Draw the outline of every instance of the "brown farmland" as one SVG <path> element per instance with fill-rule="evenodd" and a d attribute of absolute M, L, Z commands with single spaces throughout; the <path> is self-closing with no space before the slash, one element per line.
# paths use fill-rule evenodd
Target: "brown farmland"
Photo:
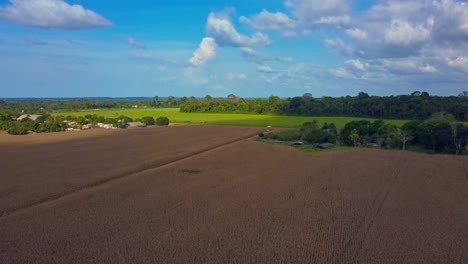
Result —
<path fill-rule="evenodd" d="M 50 143 L 1 145 L 0 200 L 4 215 L 0 217 L 0 263 L 468 263 L 468 157 L 426 155 L 404 152 L 361 149 L 321 153 L 305 153 L 287 146 L 262 143 L 247 138 L 259 129 L 213 127 L 173 127 L 166 134 L 156 129 L 127 131 Z M 40 149 L 66 149 L 71 143 L 79 156 L 69 154 L 37 156 Z M 84 151 L 88 146 L 82 142 L 94 142 L 93 151 Z M 62 173 L 63 164 L 71 166 L 70 173 Z M 166 150 L 153 150 L 158 144 L 166 144 Z M 171 144 L 178 144 L 178 152 L 170 149 Z M 85 169 L 81 170 L 72 164 L 83 164 Z M 184 141 L 181 135 L 186 135 L 190 138 Z M 155 155 L 163 155 L 162 159 L 155 159 Z M 101 149 L 101 155 L 92 154 Z M 23 174 L 16 173 L 15 169 L 21 170 Z M 16 161 L 26 159 L 29 163 Z"/>

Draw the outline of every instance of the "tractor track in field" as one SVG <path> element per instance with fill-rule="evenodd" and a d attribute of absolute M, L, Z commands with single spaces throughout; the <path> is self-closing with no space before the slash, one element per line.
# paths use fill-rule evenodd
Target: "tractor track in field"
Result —
<path fill-rule="evenodd" d="M 221 149 L 230 147 L 242 142 L 242 141 L 254 139 L 258 133 L 256 132 L 239 138 L 233 139 L 218 145 L 205 148 L 176 157 L 162 162 L 154 163 L 148 163 L 138 167 L 133 170 L 117 174 L 113 176 L 88 184 L 82 186 L 73 190 L 48 196 L 34 202 L 20 206 L 7 209 L 3 211 L 0 211 L 0 220 L 4 219 L 7 217 L 19 214 L 35 208 L 39 206 L 45 205 L 73 195 L 76 195 L 82 192 L 95 188 L 123 179 L 138 175 L 143 172 L 162 168 L 183 162 L 204 154 L 207 154 Z"/>
<path fill-rule="evenodd" d="M 406 160 L 401 160 L 396 164 L 402 164 L 401 166 L 397 166 L 393 172 L 386 180 L 382 187 L 375 195 L 368 210 L 358 223 L 356 228 L 350 232 L 351 234 L 345 243 L 342 251 L 337 255 L 337 259 L 339 262 L 354 263 L 358 263 L 357 259 L 362 250 L 363 245 L 370 230 L 374 224 L 375 220 L 381 212 L 390 192 L 398 178 L 402 170 L 404 170 L 410 163 Z"/>

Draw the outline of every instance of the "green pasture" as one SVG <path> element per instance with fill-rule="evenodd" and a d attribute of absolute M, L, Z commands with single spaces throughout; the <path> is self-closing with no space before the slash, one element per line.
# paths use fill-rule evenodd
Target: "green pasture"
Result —
<path fill-rule="evenodd" d="M 351 121 L 362 120 L 376 120 L 371 118 L 347 117 L 288 116 L 272 115 L 244 114 L 229 114 L 207 113 L 184 113 L 175 108 L 153 108 L 149 109 L 120 109 L 86 110 L 71 112 L 63 112 L 55 113 L 54 115 L 84 116 L 90 114 L 94 114 L 105 117 L 114 118 L 123 115 L 133 118 L 140 118 L 146 116 L 152 116 L 156 118 L 160 116 L 165 116 L 169 118 L 170 122 L 174 123 L 193 124 L 231 125 L 240 126 L 254 126 L 261 127 L 268 126 L 286 128 L 294 128 L 299 127 L 305 122 L 316 120 L 319 124 L 328 123 L 334 123 L 338 128 L 342 128 L 345 124 Z M 386 122 L 400 126 L 408 120 L 386 120 Z"/>

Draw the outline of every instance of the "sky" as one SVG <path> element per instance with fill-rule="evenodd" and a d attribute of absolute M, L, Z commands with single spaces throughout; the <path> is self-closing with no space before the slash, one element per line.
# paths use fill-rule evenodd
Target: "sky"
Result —
<path fill-rule="evenodd" d="M 409 94 L 415 91 L 426 91 L 434 95 L 456 95 L 468 89 L 468 2 L 453 0 L 248 0 L 204 0 L 190 1 L 168 0 L 147 1 L 45 0 L 0 0 L 0 97 L 84 97 L 191 96 L 202 97 L 206 95 L 224 97 L 231 93 L 242 97 L 295 96 L 310 92 L 314 97 L 355 95 L 362 91 L 372 95 L 390 95 Z"/>

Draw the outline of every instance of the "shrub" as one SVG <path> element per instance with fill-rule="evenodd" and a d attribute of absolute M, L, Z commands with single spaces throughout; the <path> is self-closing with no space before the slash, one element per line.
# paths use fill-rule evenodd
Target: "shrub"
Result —
<path fill-rule="evenodd" d="M 295 141 L 300 139 L 301 137 L 301 132 L 297 130 L 286 130 L 277 133 L 265 134 L 264 137 L 266 139 L 271 139 L 281 141 Z"/>
<path fill-rule="evenodd" d="M 331 133 L 332 132 L 324 132 L 320 129 L 312 129 L 314 130 L 309 130 L 303 137 L 303 139 L 309 143 L 321 143 L 328 142 L 332 143 L 336 142 L 336 135 Z"/>
<path fill-rule="evenodd" d="M 147 117 L 142 117 L 141 120 L 141 122 L 147 125 L 148 126 L 156 125 L 155 124 L 155 119 L 151 116 L 145 116 Z"/>
<path fill-rule="evenodd" d="M 156 120 L 156 125 L 161 126 L 165 126 L 169 125 L 169 119 L 166 117 L 158 117 Z"/>

